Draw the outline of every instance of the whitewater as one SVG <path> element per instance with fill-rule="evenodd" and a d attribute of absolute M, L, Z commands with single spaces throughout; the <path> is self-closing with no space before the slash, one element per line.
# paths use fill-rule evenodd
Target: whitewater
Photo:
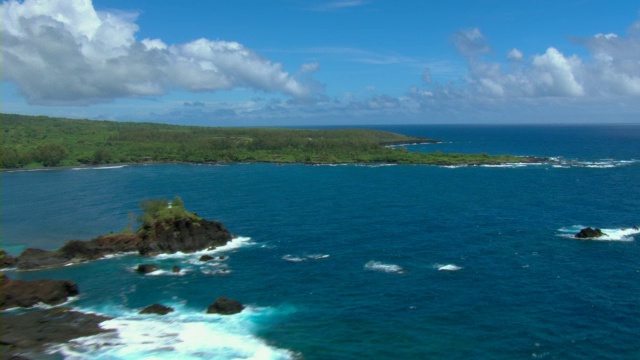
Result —
<path fill-rule="evenodd" d="M 224 247 L 208 252 L 141 258 L 132 253 L 54 269 L 24 272 L 4 270 L 15 279 L 70 279 L 77 282 L 81 294 L 63 306 L 112 317 L 100 325 L 112 331 L 48 348 L 50 359 L 461 359 L 480 358 L 503 359 L 640 359 L 640 234 L 633 226 L 640 226 L 640 125 L 531 126 L 387 126 L 380 129 L 445 140 L 441 144 L 406 144 L 406 150 L 526 155 L 551 158 L 551 162 L 532 165 L 508 164 L 498 167 L 470 166 L 325 166 L 249 164 L 222 166 L 169 165 L 129 166 L 2 173 L 2 248 L 17 256 L 26 247 L 56 249 L 70 239 L 88 239 L 126 228 L 141 199 L 182 197 L 187 208 L 205 218 L 222 222 L 237 238 Z M 206 309 L 219 295 L 236 299 L 248 307 L 239 314 L 228 316 L 205 314 Z M 176 309 L 166 316 L 137 314 L 141 309 L 156 302 Z M 575 233 L 587 226 L 600 228 L 607 236 L 596 239 L 575 239 Z M 145 275 L 134 271 L 141 262 L 156 265 L 160 270 Z M 199 261 L 203 254 L 212 255 L 213 261 Z"/>

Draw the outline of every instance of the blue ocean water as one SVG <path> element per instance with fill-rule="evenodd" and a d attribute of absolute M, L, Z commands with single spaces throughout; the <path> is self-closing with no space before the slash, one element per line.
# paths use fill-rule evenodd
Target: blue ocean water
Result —
<path fill-rule="evenodd" d="M 105 359 L 174 358 L 435 359 L 584 359 L 640 359 L 640 234 L 631 228 L 640 222 L 640 125 L 613 125 L 609 126 L 389 126 L 376 128 L 444 140 L 443 144 L 411 145 L 409 151 L 477 152 L 555 157 L 559 163 L 523 166 L 516 164 L 500 167 L 374 166 L 324 166 L 253 164 L 221 166 L 179 165 L 128 166 L 93 169 L 2 173 L 2 247 L 17 255 L 25 246 L 54 249 L 71 239 L 86 239 L 125 228 L 140 199 L 181 196 L 189 209 L 206 218 L 219 220 L 240 237 L 226 249 L 217 250 L 226 259 L 212 263 L 199 263 L 197 254 L 144 259 L 129 255 L 46 271 L 8 272 L 14 279 L 67 278 L 78 282 L 81 294 L 69 306 L 116 317 L 103 326 L 119 330 L 109 335 L 86 338 L 51 350 L 54 357 Z M 242 314 L 226 317 L 203 314 L 207 306 L 223 294 L 250 306 Z M 578 241 L 571 236 L 584 226 L 601 227 L 608 235 L 604 240 Z M 167 316 L 137 315 L 137 311 L 153 302 L 173 306 L 177 311 Z M 165 270 L 144 276 L 131 270 L 141 262 L 153 262 Z M 169 271 L 174 264 L 184 269 L 177 275 Z"/>

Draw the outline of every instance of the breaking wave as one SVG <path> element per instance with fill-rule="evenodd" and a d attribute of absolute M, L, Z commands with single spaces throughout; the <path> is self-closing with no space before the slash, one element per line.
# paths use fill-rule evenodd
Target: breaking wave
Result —
<path fill-rule="evenodd" d="M 399 274 L 408 272 L 400 266 L 395 264 L 389 264 L 377 261 L 372 261 L 367 262 L 364 266 L 365 270 L 389 273 L 397 273 Z"/>
<path fill-rule="evenodd" d="M 48 352 L 60 354 L 68 359 L 123 359 L 128 358 L 147 359 L 292 359 L 297 355 L 290 350 L 278 348 L 269 344 L 255 334 L 256 325 L 278 315 L 277 309 L 247 307 L 243 312 L 233 315 L 215 315 L 189 309 L 180 304 L 172 306 L 175 311 L 166 315 L 141 315 L 134 311 L 121 309 L 114 307 L 105 308 L 101 315 L 114 317 L 99 324 L 104 329 L 113 331 L 97 335 L 79 338 L 65 344 L 52 347 Z"/>

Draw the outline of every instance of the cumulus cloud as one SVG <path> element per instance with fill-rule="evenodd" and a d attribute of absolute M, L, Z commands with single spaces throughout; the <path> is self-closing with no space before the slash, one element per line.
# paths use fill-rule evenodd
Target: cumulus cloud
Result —
<path fill-rule="evenodd" d="M 271 62 L 236 42 L 202 39 L 182 44 L 166 44 L 160 39 L 135 40 L 135 34 L 138 30 L 134 14 L 97 12 L 90 0 L 11 0 L 0 5 L 2 34 L 3 74 L 4 79 L 14 82 L 19 90 L 31 103 L 49 105 L 79 105 L 105 101 L 120 97 L 160 95 L 177 88 L 193 91 L 213 91 L 240 87 L 269 92 L 278 92 L 297 97 L 307 96 L 310 90 L 305 84 L 283 70 L 281 64 Z"/>
<path fill-rule="evenodd" d="M 467 78 L 468 90 L 475 96 L 522 98 L 565 97 L 600 99 L 612 96 L 640 96 L 640 31 L 640 21 L 632 26 L 626 37 L 615 34 L 597 34 L 588 38 L 577 40 L 589 50 L 590 56 L 586 57 L 565 54 L 555 47 L 549 47 L 543 53 L 534 55 L 526 60 L 521 51 L 514 47 L 506 56 L 514 62 L 512 67 L 505 67 L 502 63 L 488 60 L 484 56 L 488 51 L 489 47 L 484 36 L 479 29 L 466 30 L 456 33 L 456 46 L 460 53 L 467 58 L 469 67 Z"/>

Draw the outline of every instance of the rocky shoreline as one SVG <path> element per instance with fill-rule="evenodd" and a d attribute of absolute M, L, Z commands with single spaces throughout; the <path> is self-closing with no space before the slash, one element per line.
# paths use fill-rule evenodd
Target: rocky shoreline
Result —
<path fill-rule="evenodd" d="M 191 253 L 204 250 L 211 250 L 228 243 L 235 237 L 219 222 L 206 220 L 186 211 L 181 205 L 172 208 L 172 202 L 166 202 L 151 221 L 146 221 L 138 232 L 106 235 L 85 241 L 72 239 L 59 249 L 50 251 L 32 248 L 25 249 L 18 257 L 12 257 L 0 249 L 0 268 L 13 268 L 19 270 L 37 270 L 85 262 L 102 258 L 106 256 L 134 252 L 144 257 L 151 257 L 161 254 L 170 254 L 178 252 Z M 34 306 L 41 304 L 55 306 L 63 304 L 80 293 L 77 284 L 70 280 L 55 280 L 47 279 L 27 281 L 11 279 L 0 273 L 0 324 L 0 358 L 25 359 L 40 357 L 49 345 L 65 343 L 75 338 L 93 335 L 108 331 L 101 328 L 100 323 L 111 318 L 98 315 L 84 313 L 61 307 L 44 310 L 34 310 Z M 245 307 L 235 300 L 220 296 L 205 312 L 223 315 L 235 314 L 242 311 Z M 161 304 L 154 304 L 140 311 L 145 314 L 164 315 L 174 310 Z M 167 218 L 167 213 L 181 216 Z M 7 313 L 7 309 L 18 310 L 15 314 L 11 312 Z"/>

